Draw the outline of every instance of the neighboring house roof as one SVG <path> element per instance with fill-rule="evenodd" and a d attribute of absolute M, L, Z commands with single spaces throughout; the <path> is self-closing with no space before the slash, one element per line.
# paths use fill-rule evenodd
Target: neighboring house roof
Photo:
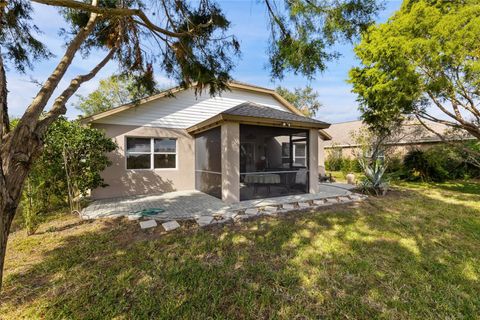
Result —
<path fill-rule="evenodd" d="M 181 87 L 176 87 L 163 91 L 159 93 L 139 100 L 134 102 L 116 107 L 106 111 L 97 113 L 80 119 L 81 123 L 87 123 L 101 119 L 136 107 L 142 104 L 162 98 L 171 96 L 178 92 L 186 90 L 185 88 Z M 239 89 L 256 92 L 265 93 L 271 95 L 289 110 L 295 114 L 302 115 L 302 112 L 300 111 L 294 106 L 281 96 L 274 90 L 252 85 L 234 81 L 229 82 L 229 87 Z M 196 88 L 196 85 L 191 86 Z"/>
<path fill-rule="evenodd" d="M 366 127 L 361 120 L 356 120 L 340 123 L 332 124 L 329 128 L 325 130 L 332 138 L 330 141 L 326 142 L 324 146 L 327 148 L 338 147 L 353 147 L 358 146 L 353 135 L 359 132 L 362 128 Z M 443 141 L 435 134 L 424 128 L 422 124 L 417 120 L 411 120 L 402 125 L 402 130 L 399 134 L 398 139 L 390 144 L 399 145 L 403 145 L 429 143 L 434 143 Z M 424 120 L 429 127 L 440 134 L 449 135 L 450 127 L 436 122 Z M 451 140 L 459 140 L 470 139 L 470 137 L 461 136 L 462 135 L 456 135 L 450 135 L 448 139 Z"/>
<path fill-rule="evenodd" d="M 305 128 L 324 129 L 329 127 L 329 124 L 318 120 L 295 114 L 279 110 L 255 103 L 251 102 L 245 102 L 224 111 L 206 120 L 187 129 L 188 132 L 193 133 L 199 132 L 215 126 L 224 121 L 233 121 L 245 123 L 249 123 L 281 126 L 288 127 L 292 126 L 296 127 Z M 320 130 L 320 133 L 324 139 L 328 139 L 331 137 L 322 130 Z"/>

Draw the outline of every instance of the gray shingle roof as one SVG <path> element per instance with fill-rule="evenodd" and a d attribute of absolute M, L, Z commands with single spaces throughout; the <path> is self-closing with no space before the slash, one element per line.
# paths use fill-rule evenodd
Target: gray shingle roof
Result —
<path fill-rule="evenodd" d="M 325 122 L 291 113 L 279 110 L 269 107 L 251 102 L 245 102 L 222 112 L 221 114 L 238 116 L 242 116 L 260 118 L 273 119 L 287 122 L 291 121 L 309 123 L 320 125 L 326 128 L 330 125 Z"/>

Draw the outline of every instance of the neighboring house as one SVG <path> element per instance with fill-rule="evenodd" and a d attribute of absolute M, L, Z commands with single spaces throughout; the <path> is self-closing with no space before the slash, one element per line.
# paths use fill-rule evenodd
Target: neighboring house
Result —
<path fill-rule="evenodd" d="M 333 124 L 325 131 L 331 136 L 331 140 L 322 142 L 325 153 L 325 158 L 334 153 L 339 157 L 351 158 L 355 157 L 360 147 L 355 138 L 361 130 L 366 128 L 360 119 L 359 120 Z M 409 151 L 413 149 L 424 149 L 440 143 L 444 143 L 436 134 L 424 128 L 422 124 L 415 120 L 410 120 L 403 125 L 396 135 L 390 138 L 387 143 L 399 157 L 403 156 Z M 471 137 L 451 133 L 451 128 L 442 124 L 430 121 L 426 121 L 427 125 L 436 132 L 446 136 L 449 141 L 458 141 L 467 139 L 471 139 Z M 319 162 L 322 163 L 322 158 Z"/>
<path fill-rule="evenodd" d="M 113 164 L 101 173 L 108 187 L 92 190 L 92 197 L 97 199 L 195 189 L 219 198 L 228 203 L 250 199 L 294 194 L 318 192 L 318 159 L 323 157 L 323 149 L 319 148 L 319 141 L 328 140 L 330 136 L 323 130 L 329 127 L 327 123 L 306 117 L 273 90 L 236 82 L 231 82 L 230 89 L 213 98 L 204 92 L 200 95 L 195 95 L 195 88 L 187 89 L 176 88 L 144 99 L 137 103 L 122 106 L 84 118 L 82 122 L 102 130 L 118 144 L 119 149 L 110 155 Z"/>

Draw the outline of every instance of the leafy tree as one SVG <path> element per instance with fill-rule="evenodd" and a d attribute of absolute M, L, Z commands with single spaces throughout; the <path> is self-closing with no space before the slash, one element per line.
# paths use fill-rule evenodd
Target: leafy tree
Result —
<path fill-rule="evenodd" d="M 152 93 L 149 89 L 144 88 L 142 84 L 136 85 L 136 83 L 132 77 L 124 76 L 118 76 L 114 75 L 106 79 L 101 80 L 97 89 L 86 96 L 78 95 L 79 100 L 75 106 L 78 110 L 82 111 L 83 115 L 86 116 L 111 109 L 112 108 L 146 97 Z"/>
<path fill-rule="evenodd" d="M 314 117 L 316 113 L 321 106 L 321 104 L 318 99 L 319 95 L 318 92 L 313 90 L 312 87 L 308 86 L 304 88 L 296 88 L 292 91 L 286 88 L 280 86 L 276 88 L 277 93 L 291 103 L 298 109 L 307 117 Z"/>
<path fill-rule="evenodd" d="M 30 235 L 35 231 L 38 219 L 36 217 L 50 209 L 56 204 L 63 205 L 68 202 L 71 211 L 80 210 L 79 200 L 91 189 L 103 186 L 103 180 L 100 174 L 110 163 L 107 153 L 115 150 L 117 146 L 110 138 L 106 137 L 102 131 L 80 125 L 77 121 L 69 121 L 62 117 L 53 123 L 45 136 L 44 149 L 40 157 L 36 160 L 27 177 L 24 192 L 24 200 L 22 204 L 24 219 L 27 224 L 27 231 Z"/>
<path fill-rule="evenodd" d="M 362 42 L 354 49 L 362 65 L 350 70 L 350 80 L 353 85 L 353 91 L 357 94 L 364 120 L 374 129 L 382 131 L 387 129 L 393 123 L 401 122 L 405 115 L 413 115 L 429 130 L 444 138 L 442 133 L 435 131 L 425 120 L 441 123 L 468 133 L 480 140 L 480 110 L 478 104 L 480 97 L 480 4 L 477 0 L 457 1 L 439 1 L 417 0 L 404 2 L 401 8 L 388 22 L 371 27 L 362 37 Z"/>
<path fill-rule="evenodd" d="M 2 280 L 4 259 L 10 227 L 20 200 L 25 180 L 36 158 L 40 155 L 45 134 L 56 119 L 66 113 L 66 104 L 82 84 L 90 80 L 112 59 L 117 63 L 121 74 L 132 74 L 137 82 L 153 90 L 152 62 L 156 64 L 169 76 L 177 80 L 181 86 L 188 87 L 196 83 L 196 93 L 206 89 L 212 94 L 227 89 L 234 58 L 239 55 L 239 44 L 234 36 L 227 34 L 230 24 L 219 6 L 212 0 L 189 1 L 184 0 L 101 0 L 0 0 L 0 285 Z M 312 77 L 317 71 L 325 69 L 325 61 L 335 57 L 336 53 L 327 52 L 334 42 L 340 39 L 349 39 L 369 25 L 378 7 L 374 0 L 283 0 L 283 10 L 274 0 L 264 0 L 271 20 L 271 35 L 270 58 L 273 76 L 281 77 L 286 70 Z M 52 55 L 38 37 L 38 30 L 31 20 L 32 3 L 57 7 L 70 27 L 64 32 L 67 39 L 64 53 L 50 75 L 44 82 L 14 129 L 10 130 L 7 103 L 7 82 L 5 67 L 9 65 L 21 71 L 33 66 L 33 62 Z M 106 53 L 87 73 L 74 77 L 63 91 L 54 99 L 53 94 L 77 54 L 88 55 L 94 49 Z M 49 111 L 44 110 L 50 102 Z"/>
<path fill-rule="evenodd" d="M 366 30 L 372 23 L 372 19 L 382 6 L 381 1 L 370 0 L 264 0 L 270 20 L 271 35 L 269 49 L 270 65 L 272 77 L 281 78 L 287 72 L 291 72 L 309 77 L 313 77 L 317 72 L 325 70 L 327 61 L 335 59 L 339 56 L 339 52 L 333 49 L 333 45 L 339 41 L 351 41 L 361 32 Z"/>

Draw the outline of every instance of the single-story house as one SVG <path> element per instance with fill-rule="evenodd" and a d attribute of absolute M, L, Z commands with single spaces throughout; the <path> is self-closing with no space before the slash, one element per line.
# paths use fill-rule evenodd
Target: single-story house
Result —
<path fill-rule="evenodd" d="M 211 96 L 206 93 L 197 96 L 194 88 L 187 89 L 175 88 L 146 98 L 134 104 L 128 104 L 84 118 L 83 122 L 102 130 L 118 144 L 118 150 L 109 155 L 112 163 L 102 174 L 107 187 L 92 190 L 91 197 L 98 199 L 196 189 L 231 203 L 249 199 L 318 192 L 318 173 L 319 159 L 323 159 L 323 149 L 318 145 L 331 137 L 324 131 L 330 124 L 307 117 L 273 90 L 243 83 L 230 82 L 230 89 L 217 96 Z"/>
<path fill-rule="evenodd" d="M 324 156 L 327 158 L 335 153 L 335 157 L 355 158 L 361 146 L 356 138 L 360 132 L 366 128 L 365 124 L 360 120 L 356 120 L 333 124 L 325 130 L 332 139 L 321 141 L 321 146 L 324 150 Z M 419 149 L 425 149 L 445 142 L 438 135 L 428 130 L 417 120 L 412 119 L 405 122 L 395 135 L 388 139 L 386 143 L 398 157 L 404 157 L 410 150 Z M 424 120 L 428 127 L 441 134 L 446 137 L 449 141 L 461 141 L 471 139 L 474 137 L 457 132 L 453 132 L 450 127 L 440 123 Z M 320 159 L 320 163 L 324 163 L 324 159 Z"/>

